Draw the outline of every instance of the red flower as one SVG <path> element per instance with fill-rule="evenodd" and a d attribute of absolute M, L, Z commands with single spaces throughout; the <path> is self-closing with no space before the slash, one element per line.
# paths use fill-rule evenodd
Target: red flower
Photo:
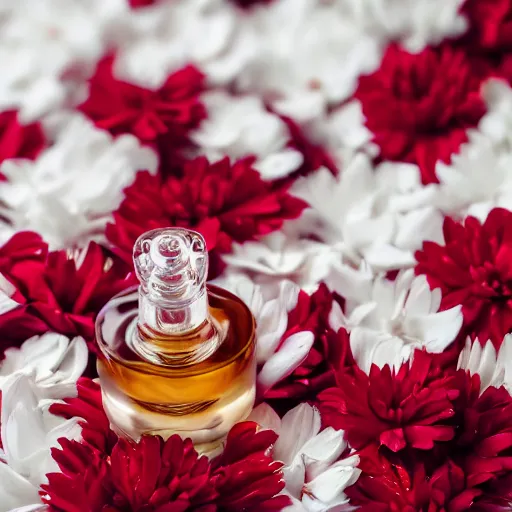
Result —
<path fill-rule="evenodd" d="M 218 493 L 217 504 L 219 511 L 232 512 L 244 511 L 249 512 L 267 512 L 280 511 L 291 503 L 289 498 L 283 495 L 278 495 L 284 488 L 285 483 L 281 471 L 283 464 L 279 462 L 275 462 L 269 454 L 271 448 L 278 436 L 270 430 L 257 431 L 257 424 L 250 422 L 243 422 L 235 425 L 228 435 L 224 451 L 221 455 L 212 461 L 212 477 L 216 489 Z"/>
<path fill-rule="evenodd" d="M 417 351 L 411 363 L 405 362 L 396 374 L 388 365 L 381 369 L 373 365 L 368 376 L 356 366 L 341 369 L 337 373 L 338 386 L 322 392 L 318 397 L 324 425 L 345 430 L 348 441 L 353 448 L 360 449 L 373 444 L 386 447 L 394 453 L 406 449 L 431 450 L 436 443 L 451 440 L 455 433 L 453 425 L 449 421 L 454 414 L 453 401 L 460 395 L 454 384 L 454 377 L 434 367 L 434 361 L 429 354 Z"/>
<path fill-rule="evenodd" d="M 126 264 L 94 243 L 75 257 L 63 251 L 47 252 L 47 247 L 41 243 L 37 235 L 17 234 L 0 249 L 1 254 L 19 255 L 21 242 L 27 242 L 27 250 L 21 254 L 25 257 L 18 257 L 7 276 L 17 289 L 15 297 L 20 303 L 20 307 L 0 316 L 0 329 L 3 335 L 3 342 L 19 343 L 28 337 L 48 331 L 52 331 L 71 336 L 79 335 L 92 342 L 95 316 L 109 299 L 135 282 L 133 274 Z"/>
<path fill-rule="evenodd" d="M 252 168 L 248 159 L 231 164 L 227 158 L 212 164 L 203 157 L 186 163 L 181 176 L 153 176 L 146 172 L 139 172 L 133 185 L 125 189 L 125 199 L 114 214 L 115 224 L 107 226 L 107 237 L 127 260 L 131 258 L 132 247 L 137 238 L 147 230 L 171 226 L 190 227 L 202 233 L 206 240 L 209 250 L 219 253 L 230 251 L 232 241 L 243 242 L 279 229 L 285 220 L 298 217 L 306 205 L 303 201 L 290 195 L 284 187 L 274 187 L 271 183 L 262 181 L 258 172 Z"/>
<path fill-rule="evenodd" d="M 512 398 L 507 390 L 503 387 L 489 387 L 480 394 L 480 378 L 478 374 L 471 376 L 463 374 L 463 383 L 460 396 L 456 406 L 458 416 L 457 421 L 457 436 L 455 440 L 456 445 L 452 450 L 454 458 L 464 470 L 467 476 L 467 484 L 472 487 L 486 488 L 484 484 L 493 482 L 497 477 L 507 477 L 512 470 Z"/>
<path fill-rule="evenodd" d="M 466 0 L 461 9 L 469 23 L 469 28 L 466 34 L 459 38 L 458 42 L 470 56 L 474 65 L 483 75 L 492 74 L 510 79 L 512 78 L 508 68 L 512 54 L 512 0 Z"/>
<path fill-rule="evenodd" d="M 462 370 L 455 375 L 455 383 L 460 392 L 454 403 L 455 414 L 451 417 L 456 432 L 454 438 L 437 451 L 410 453 L 411 457 L 387 457 L 375 447 L 369 447 L 360 453 L 360 468 L 363 472 L 357 483 L 346 491 L 353 505 L 362 507 L 358 509 L 364 512 L 377 511 L 389 511 L 462 512 L 467 510 L 495 512 L 509 509 L 511 495 L 512 445 L 512 398 L 505 388 L 490 387 L 480 394 L 480 379 L 478 375 L 471 377 Z"/>
<path fill-rule="evenodd" d="M 461 304 L 464 317 L 464 327 L 467 333 L 478 338 L 483 344 L 490 338 L 498 348 L 504 335 L 512 330 L 512 213 L 507 210 L 497 208 L 492 210 L 483 224 L 473 217 L 466 218 L 464 222 L 458 223 L 450 218 L 446 218 L 443 226 L 445 246 L 429 241 L 423 243 L 423 249 L 416 253 L 417 264 L 416 274 L 425 274 L 431 288 L 440 288 L 442 292 L 442 310 Z"/>
<path fill-rule="evenodd" d="M 39 123 L 33 123 L 24 125 L 19 122 L 17 111 L 5 111 L 0 113 L 0 163 L 7 159 L 16 158 L 27 158 L 32 159 L 36 157 L 43 148 L 45 144 L 45 139 L 43 131 Z"/>
<path fill-rule="evenodd" d="M 90 512 L 136 510 L 167 512 L 191 511 L 212 512 L 217 510 L 228 512 L 242 511 L 253 512 L 268 512 L 280 510 L 291 503 L 286 496 L 276 496 L 284 487 L 281 472 L 282 463 L 274 462 L 267 453 L 277 436 L 271 431 L 256 432 L 257 425 L 250 422 L 235 425 L 229 434 L 224 453 L 210 463 L 206 457 L 199 457 L 189 439 L 183 441 L 177 434 L 164 441 L 158 436 L 143 436 L 137 444 L 119 438 L 110 452 L 100 452 L 89 445 L 63 439 L 59 440 L 62 450 L 55 449 L 51 452 L 61 471 L 47 475 L 49 484 L 42 486 L 42 499 L 53 511 L 80 512 L 86 510 Z"/>
<path fill-rule="evenodd" d="M 485 105 L 480 93 L 480 78 L 475 75 L 463 51 L 444 46 L 436 49 L 427 48 L 418 54 L 411 54 L 392 44 L 387 50 L 380 68 L 371 75 L 361 77 L 355 96 L 361 101 L 368 129 L 374 133 L 374 140 L 380 148 L 381 159 L 414 163 L 419 166 L 424 184 L 436 182 L 435 165 L 438 160 L 449 162 L 451 157 L 467 139 L 467 129 L 475 126 L 486 111 Z"/>
<path fill-rule="evenodd" d="M 110 453 L 117 440 L 117 435 L 110 429 L 110 422 L 104 411 L 102 403 L 102 398 L 100 385 L 94 381 L 86 377 L 80 377 L 77 383 L 77 396 L 65 398 L 62 403 L 57 402 L 52 404 L 50 408 L 50 412 L 55 415 L 69 419 L 74 417 L 81 418 L 80 425 L 82 428 L 82 440 L 92 448 L 106 453 Z"/>
<path fill-rule="evenodd" d="M 212 461 L 209 471 L 211 482 L 216 492 L 215 504 L 217 508 L 211 509 L 229 512 L 236 512 L 240 510 L 258 512 L 268 512 L 280 510 L 288 504 L 289 500 L 284 496 L 277 496 L 284 486 L 280 471 L 282 464 L 274 461 L 268 454 L 270 448 L 276 440 L 276 434 L 268 429 L 257 433 L 255 423 L 245 422 L 234 426 L 228 436 L 223 453 Z M 100 458 L 96 457 L 96 461 L 107 458 L 113 451 L 117 441 L 117 436 L 110 428 L 109 421 L 103 409 L 100 385 L 87 378 L 80 378 L 77 385 L 77 397 L 68 398 L 62 403 L 54 403 L 49 412 L 66 418 L 79 417 L 81 421 L 83 442 L 89 447 L 88 453 L 102 453 Z M 80 446 L 79 451 L 84 452 Z"/>
<path fill-rule="evenodd" d="M 108 458 L 88 446 L 62 438 L 60 442 L 62 450 L 53 449 L 52 454 L 62 472 L 48 474 L 48 484 L 42 486 L 41 494 L 43 502 L 50 505 L 50 510 L 68 512 L 89 512 L 137 510 L 166 512 L 195 510 L 204 512 L 215 511 L 215 507 L 212 503 L 216 494 L 213 484 L 210 479 L 209 463 L 206 457 L 199 457 L 190 440 L 183 441 L 176 434 L 164 442 L 160 436 L 143 436 L 138 444 L 119 439 Z"/>
<path fill-rule="evenodd" d="M 188 132 L 197 126 L 206 115 L 204 107 L 198 99 L 203 86 L 204 77 L 196 68 L 189 66 L 170 75 L 162 86 L 156 90 L 151 90 L 116 79 L 113 73 L 114 58 L 110 56 L 99 62 L 95 75 L 90 80 L 89 98 L 79 107 L 99 127 L 107 130 L 114 134 L 131 133 L 146 143 L 161 142 L 166 145 L 179 146 L 188 142 Z"/>
<path fill-rule="evenodd" d="M 361 455 L 360 467 L 363 472 L 354 486 L 350 487 L 346 491 L 352 505 L 358 506 L 359 512 L 463 512 L 471 509 L 475 497 L 481 494 L 481 490 L 467 488 L 464 471 L 453 462 L 449 460 L 434 471 L 431 475 L 427 474 L 424 464 L 416 460 L 413 461 L 409 470 L 400 462 L 393 463 L 378 453 L 375 449 L 365 450 Z"/>
<path fill-rule="evenodd" d="M 280 381 L 265 393 L 265 400 L 285 400 L 287 410 L 302 401 L 315 398 L 319 392 L 335 384 L 335 378 L 334 369 L 349 363 L 351 356 L 347 332 L 342 330 L 337 334 L 330 328 L 328 318 L 332 308 L 333 301 L 341 299 L 330 292 L 325 284 L 321 284 L 316 292 L 310 296 L 301 289 L 296 307 L 289 313 L 287 330 L 282 337 L 283 341 L 297 332 L 312 331 L 316 339 L 305 360 L 286 378 Z"/>

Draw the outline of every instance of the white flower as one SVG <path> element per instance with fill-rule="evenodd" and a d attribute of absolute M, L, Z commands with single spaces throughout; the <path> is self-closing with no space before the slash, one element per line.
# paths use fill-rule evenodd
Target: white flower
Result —
<path fill-rule="evenodd" d="M 431 290 L 424 276 L 414 276 L 414 271 L 410 269 L 399 273 L 394 282 L 379 275 L 373 282 L 370 293 L 366 300 L 358 303 L 348 300 L 346 306 L 347 311 L 350 315 L 348 320 L 338 307 L 334 306 L 330 319 L 332 327 L 336 330 L 343 326 L 350 330 L 350 344 L 355 359 L 363 371 L 369 373 L 372 364 L 382 367 L 387 364 L 398 369 L 402 363 L 410 359 L 415 349 L 423 349 L 433 353 L 442 353 L 453 341 L 459 332 L 463 322 L 461 306 L 438 312 L 441 301 L 441 291 L 437 289 Z"/>
<path fill-rule="evenodd" d="M 224 261 L 229 265 L 229 270 L 244 272 L 263 288 L 276 288 L 279 284 L 279 280 L 284 279 L 292 281 L 308 293 L 316 290 L 320 281 L 326 277 L 330 265 L 329 261 L 340 259 L 339 251 L 328 245 L 304 239 L 300 239 L 284 232 L 277 232 L 261 238 L 255 242 L 247 242 L 243 244 L 234 244 L 232 253 L 223 256 Z"/>
<path fill-rule="evenodd" d="M 146 87 L 157 88 L 163 83 L 168 74 L 190 63 L 198 65 L 214 83 L 226 83 L 233 79 L 256 48 L 256 35 L 246 30 L 243 17 L 238 17 L 235 7 L 229 2 L 218 0 L 179 0 L 170 2 L 160 2 L 150 8 L 129 11 L 117 21 L 114 27 L 116 44 L 119 48 L 115 65 L 116 74 L 123 78 Z"/>
<path fill-rule="evenodd" d="M 276 296 L 263 296 L 261 288 L 245 275 L 233 275 L 225 279 L 219 279 L 215 281 L 242 299 L 247 305 L 256 319 L 256 337 L 257 341 L 256 356 L 258 363 L 265 363 L 274 353 L 287 327 L 288 319 L 288 313 L 297 305 L 299 290 L 297 286 L 290 282 L 285 280 L 280 281 Z"/>
<path fill-rule="evenodd" d="M 51 455 L 51 448 L 58 446 L 57 440 L 62 437 L 80 440 L 81 429 L 76 418 L 65 420 L 50 413 L 49 408 L 52 402 L 41 398 L 45 394 L 40 391 L 33 377 L 19 372 L 12 375 L 4 384 L 2 391 L 1 418 L 1 439 L 3 448 L 0 452 L 0 512 L 6 512 L 18 507 L 41 504 L 38 492 L 40 485 L 46 482 L 46 473 L 59 470 Z"/>
<path fill-rule="evenodd" d="M 460 35 L 467 28 L 467 23 L 459 13 L 463 0 L 336 0 L 342 13 L 356 23 L 363 24 L 366 30 L 386 43 L 390 41 L 400 41 L 409 51 L 418 52 L 428 45 L 436 45 L 446 38 Z"/>
<path fill-rule="evenodd" d="M 157 158 L 153 150 L 141 146 L 138 140 L 130 134 L 114 138 L 107 132 L 97 129 L 81 115 L 75 115 L 61 132 L 54 145 L 42 152 L 36 160 L 8 160 L 2 164 L 1 171 L 8 177 L 8 181 L 0 182 L 0 200 L 8 207 L 0 211 L 12 224 L 14 230 L 32 230 L 40 233 L 54 250 L 84 244 L 91 239 L 102 241 L 104 229 L 112 211 L 116 209 L 123 197 L 122 190 L 132 183 L 138 170 L 143 168 L 155 173 L 157 165 Z"/>
<path fill-rule="evenodd" d="M 482 222 L 486 218 L 490 210 L 496 207 L 512 208 L 512 179 L 509 171 L 512 166 L 512 149 L 507 151 L 497 147 L 488 137 L 476 132 L 470 134 L 470 141 L 462 146 L 460 152 L 452 156 L 452 164 L 437 163 L 436 172 L 439 182 L 436 201 L 440 208 L 448 215 L 460 218 L 470 215 L 478 217 Z"/>
<path fill-rule="evenodd" d="M 222 91 L 214 91 L 204 94 L 201 99 L 208 111 L 208 118 L 202 122 L 199 128 L 191 134 L 191 138 L 210 159 L 216 160 L 226 155 L 234 159 L 250 156 L 257 156 L 257 161 L 254 166 L 260 172 L 263 179 L 269 180 L 282 178 L 298 169 L 303 164 L 303 157 L 300 152 L 286 147 L 290 137 L 287 126 L 278 116 L 267 111 L 260 97 L 252 96 L 234 96 Z"/>
<path fill-rule="evenodd" d="M 82 1 L 78 0 L 16 0 L 15 5 L 3 21 L 0 37 L 0 62 L 3 70 L 0 76 L 0 108 L 16 107 L 21 109 L 21 119 L 26 122 L 37 118 L 62 104 L 75 89 L 77 84 L 74 76 L 72 80 L 62 78 L 67 71 L 72 69 L 75 76 L 79 70 L 79 79 L 93 69 L 96 61 L 105 49 L 104 16 L 110 11 L 101 4 L 106 3 L 101 0 Z"/>
<path fill-rule="evenodd" d="M 359 74 L 373 71 L 379 65 L 381 52 L 376 38 L 362 30 L 361 26 L 339 12 L 335 3 L 318 0 L 281 0 L 252 10 L 247 16 L 247 20 L 259 37 L 259 45 L 256 56 L 238 77 L 237 84 L 242 90 L 255 90 L 269 97 L 275 107 L 282 113 L 293 117 L 300 122 L 312 120 L 325 111 L 327 105 L 341 102 L 353 94 Z"/>
<path fill-rule="evenodd" d="M 213 284 L 218 284 L 238 295 L 248 306 L 256 319 L 256 359 L 259 365 L 259 370 L 257 378 L 258 393 L 262 395 L 275 384 L 288 376 L 302 363 L 309 353 L 314 342 L 314 334 L 309 331 L 300 331 L 284 337 L 288 326 L 288 313 L 297 305 L 299 289 L 294 283 L 282 279 L 275 288 L 276 294 L 264 296 L 262 289 L 246 276 L 239 274 L 233 274 L 216 280 Z"/>
<path fill-rule="evenodd" d="M 305 229 L 327 243 L 339 243 L 344 256 L 358 266 L 363 258 L 377 271 L 409 267 L 415 264 L 414 252 L 421 247 L 424 240 L 441 240 L 443 215 L 433 205 L 435 188 L 422 185 L 418 168 L 413 165 L 386 162 L 374 169 L 367 155 L 358 152 L 336 179 L 326 168 L 296 181 L 291 192 L 306 200 L 313 208 L 304 212 L 300 219 L 304 222 Z"/>
<path fill-rule="evenodd" d="M 5 351 L 5 358 L 0 364 L 0 390 L 12 374 L 19 372 L 31 374 L 41 396 L 54 399 L 70 396 L 76 391 L 76 381 L 82 374 L 87 364 L 88 356 L 88 350 L 85 342 L 80 336 L 70 340 L 64 335 L 49 332 L 40 336 L 35 336 L 24 342 L 20 348 L 10 348 Z"/>
<path fill-rule="evenodd" d="M 494 387 L 498 388 L 504 386 L 512 394 L 512 335 L 508 334 L 504 338 L 497 353 L 492 341 L 487 341 L 483 347 L 477 338 L 472 342 L 470 338 L 466 339 L 466 344 L 459 356 L 457 369 L 465 369 L 472 375 L 478 374 L 480 377 L 480 391 L 481 395 L 488 387 Z"/>
<path fill-rule="evenodd" d="M 330 427 L 320 432 L 321 425 L 320 416 L 316 409 L 307 404 L 301 404 L 287 413 L 281 420 L 267 404 L 262 404 L 254 410 L 249 419 L 258 423 L 265 428 L 273 429 L 279 436 L 274 446 L 273 453 L 274 459 L 285 463 L 283 470 L 286 484 L 285 492 L 291 497 L 294 504 L 292 510 L 311 512 L 331 510 L 349 502 L 344 490 L 356 482 L 361 472 L 357 467 L 360 458 L 356 455 L 341 458 L 347 447 L 343 432 Z"/>

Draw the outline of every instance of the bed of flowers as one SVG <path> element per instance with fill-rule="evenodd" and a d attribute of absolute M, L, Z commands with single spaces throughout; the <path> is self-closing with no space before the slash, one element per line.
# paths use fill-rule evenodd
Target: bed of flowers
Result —
<path fill-rule="evenodd" d="M 264 512 L 277 511 L 450 512 L 512 511 L 512 226 L 512 0 L 5 0 L 0 6 L 0 511 L 107 512 Z M 210 278 L 245 299 L 257 320 L 258 397 L 252 416 L 231 428 L 222 453 L 213 459 L 199 456 L 189 440 L 144 436 L 136 445 L 114 435 L 103 410 L 95 370 L 94 317 L 111 297 L 136 282 L 131 261 L 131 246 L 142 232 L 164 226 L 190 227 L 204 234 L 210 254 Z"/>

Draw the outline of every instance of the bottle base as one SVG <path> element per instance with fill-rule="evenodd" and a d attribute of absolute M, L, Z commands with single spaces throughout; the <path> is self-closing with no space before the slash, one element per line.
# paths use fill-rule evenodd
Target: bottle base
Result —
<path fill-rule="evenodd" d="M 234 424 L 245 420 L 251 412 L 255 401 L 256 390 L 255 386 L 237 394 L 233 397 L 224 397 L 216 403 L 199 412 L 179 415 L 159 412 L 154 409 L 150 410 L 133 401 L 128 397 L 111 389 L 102 391 L 104 409 L 111 423 L 111 427 L 119 436 L 138 441 L 143 434 L 158 435 L 165 439 L 177 433 L 183 439 L 190 438 L 198 452 L 203 455 L 214 456 L 220 449 L 229 431 Z"/>

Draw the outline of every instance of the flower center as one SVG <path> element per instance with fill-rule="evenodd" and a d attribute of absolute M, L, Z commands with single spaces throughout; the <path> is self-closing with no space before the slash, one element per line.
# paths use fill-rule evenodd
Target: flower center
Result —
<path fill-rule="evenodd" d="M 512 283 L 508 280 L 504 280 L 496 268 L 490 263 L 486 262 L 483 267 L 477 269 L 473 272 L 473 276 L 475 279 L 475 295 L 486 298 L 499 301 L 508 300 L 512 297 Z"/>

